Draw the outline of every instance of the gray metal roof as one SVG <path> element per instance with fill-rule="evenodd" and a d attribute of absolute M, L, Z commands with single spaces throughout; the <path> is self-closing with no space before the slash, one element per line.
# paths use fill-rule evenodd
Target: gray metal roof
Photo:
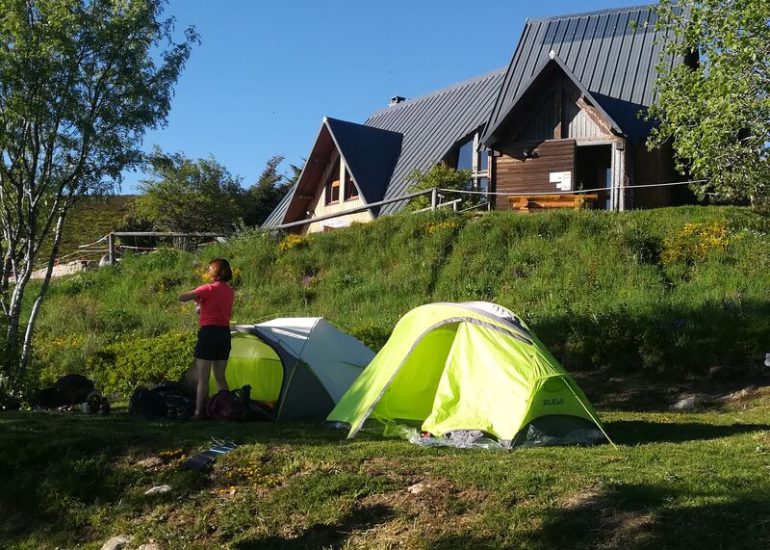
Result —
<path fill-rule="evenodd" d="M 295 186 L 291 188 L 262 225 L 263 228 L 275 227 L 284 223 L 301 219 L 311 203 L 323 176 L 327 164 L 333 161 L 335 148 L 344 161 L 359 192 L 365 203 L 372 203 L 382 200 L 400 150 L 402 136 L 398 133 L 332 118 L 325 116 L 317 138 Z"/>
<path fill-rule="evenodd" d="M 577 80 L 581 88 L 587 90 L 599 105 L 621 128 L 623 133 L 636 140 L 646 136 L 650 125 L 636 116 L 638 112 L 650 106 L 654 100 L 654 86 L 657 76 L 657 66 L 665 40 L 670 37 L 655 29 L 657 18 L 654 5 L 606 10 L 544 19 L 528 20 L 505 76 L 491 114 L 484 139 L 487 144 L 493 144 L 510 118 L 511 110 L 526 90 L 528 84 L 549 59 L 549 53 L 553 52 L 563 65 Z M 667 63 L 674 64 L 683 61 L 670 59 Z"/>
<path fill-rule="evenodd" d="M 310 181 L 308 165 L 324 137 L 324 127 L 328 129 L 349 168 L 366 203 L 397 197 L 407 193 L 407 189 L 411 184 L 410 175 L 416 170 L 424 173 L 445 157 L 455 144 L 482 128 L 488 118 L 504 74 L 502 69 L 457 83 L 424 96 L 401 102 L 378 111 L 371 115 L 363 125 L 329 118 L 325 119 L 313 150 L 299 179 L 300 188 L 305 180 Z M 273 227 L 292 220 L 285 219 L 297 189 L 295 185 L 267 218 L 262 227 Z M 406 203 L 393 203 L 382 207 L 380 214 L 394 213 L 404 207 Z"/>
<path fill-rule="evenodd" d="M 369 204 L 383 200 L 392 173 L 401 149 L 402 135 L 399 133 L 327 117 L 326 121 L 332 136 L 345 163 L 365 203 Z"/>
<path fill-rule="evenodd" d="M 296 183 L 290 187 L 290 188 L 278 204 L 261 225 L 262 228 L 270 228 L 275 227 L 283 223 L 283 220 L 288 209 L 288 205 L 293 197 L 297 188 L 297 184 Z"/>
<path fill-rule="evenodd" d="M 409 186 L 413 183 L 409 177 L 414 170 L 425 172 L 442 159 L 457 142 L 479 130 L 486 122 L 504 74 L 503 70 L 498 70 L 439 90 L 428 95 L 402 102 L 376 112 L 367 119 L 365 125 L 403 134 L 401 152 L 384 196 L 385 200 L 406 194 Z M 393 213 L 404 207 L 406 203 L 393 203 L 382 207 L 381 214 Z"/>

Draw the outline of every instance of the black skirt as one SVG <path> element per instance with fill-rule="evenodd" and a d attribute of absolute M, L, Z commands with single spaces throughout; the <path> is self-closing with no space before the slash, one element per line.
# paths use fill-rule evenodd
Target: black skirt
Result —
<path fill-rule="evenodd" d="M 211 361 L 228 360 L 231 347 L 231 339 L 229 326 L 202 326 L 198 332 L 198 337 L 194 352 L 194 358 Z"/>

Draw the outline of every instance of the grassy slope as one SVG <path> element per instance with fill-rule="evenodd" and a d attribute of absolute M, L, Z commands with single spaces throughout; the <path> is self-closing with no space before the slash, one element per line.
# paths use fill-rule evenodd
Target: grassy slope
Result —
<path fill-rule="evenodd" d="M 512 216 L 502 213 L 474 216 L 446 214 L 396 217 L 295 241 L 255 235 L 206 249 L 200 256 L 168 250 L 125 260 L 121 266 L 61 281 L 54 286 L 39 321 L 36 341 L 39 363 L 51 377 L 66 371 L 87 371 L 93 357 L 110 344 L 177 332 L 192 333 L 196 320 L 190 308 L 176 302 L 177 293 L 201 283 L 199 271 L 206 258 L 227 256 L 240 273 L 234 321 L 247 324 L 275 314 L 322 315 L 377 349 L 385 342 L 395 322 L 410 308 L 431 301 L 491 300 L 520 313 L 550 349 L 571 370 L 609 369 L 619 372 L 703 373 L 712 367 L 740 373 L 758 364 L 770 337 L 770 251 L 766 219 L 744 209 L 695 207 L 615 214 L 603 212 L 565 212 L 528 216 Z M 93 375 L 110 370 L 100 362 Z"/>
<path fill-rule="evenodd" d="M 141 423 L 119 412 L 109 417 L 36 413 L 0 413 L 0 548 L 100 547 L 107 538 L 121 533 L 135 536 L 132 547 L 154 539 L 164 548 L 690 548 L 694 547 L 753 548 L 769 547 L 770 394 L 764 386 L 697 412 L 673 413 L 667 407 L 692 385 L 659 382 L 656 372 L 707 372 L 728 378 L 728 382 L 709 381 L 710 389 L 725 393 L 739 375 L 760 362 L 770 337 L 768 302 L 770 256 L 764 219 L 743 210 L 694 208 L 614 215 L 591 213 L 514 217 L 413 216 L 316 236 L 284 251 L 274 238 L 247 238 L 204 251 L 203 258 L 225 254 L 240 270 L 236 321 L 247 322 L 278 312 L 323 315 L 377 347 L 403 312 L 425 301 L 491 299 L 520 312 L 545 342 L 577 375 L 619 447 L 522 449 L 509 453 L 417 447 L 401 440 L 384 439 L 380 427 L 370 425 L 356 441 L 340 441 L 340 434 L 306 424 Z M 199 257 L 168 251 L 125 261 L 122 266 L 58 282 L 41 321 L 38 345 L 49 348 L 49 374 L 68 365 L 74 369 L 109 343 L 194 329 L 193 313 L 174 302 L 177 292 L 198 282 Z M 182 458 L 207 446 L 211 437 L 235 439 L 241 448 L 219 460 L 210 476 L 181 470 Z M 171 493 L 150 497 L 143 493 L 160 482 L 172 485 Z M 161 458 L 156 467 L 137 464 L 146 457 Z M 408 491 L 421 482 L 422 493 Z"/>
<path fill-rule="evenodd" d="M 79 245 L 92 243 L 115 229 L 121 223 L 128 212 L 135 196 L 123 195 L 111 195 L 102 197 L 85 197 L 79 200 L 69 214 L 67 218 L 60 248 L 60 257 L 77 251 Z M 103 248 L 107 248 L 105 243 Z"/>

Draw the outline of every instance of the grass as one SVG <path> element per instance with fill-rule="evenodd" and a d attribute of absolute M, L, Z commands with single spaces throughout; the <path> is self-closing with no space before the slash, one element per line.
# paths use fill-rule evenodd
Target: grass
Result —
<path fill-rule="evenodd" d="M 77 202 L 69 213 L 65 222 L 64 231 L 60 245 L 59 255 L 63 256 L 77 251 L 79 245 L 89 244 L 118 228 L 128 214 L 135 196 L 125 195 L 110 195 L 104 196 L 83 197 Z M 101 248 L 107 249 L 106 241 Z M 93 258 L 98 261 L 99 257 Z"/>
<path fill-rule="evenodd" d="M 400 317 L 415 306 L 429 302 L 485 300 L 500 304 L 521 315 L 556 357 L 571 371 L 646 372 L 656 376 L 698 377 L 717 367 L 740 376 L 760 368 L 770 336 L 770 251 L 768 218 L 745 208 L 687 207 L 622 213 L 597 212 L 554 212 L 526 217 L 497 212 L 482 215 L 443 213 L 387 217 L 372 223 L 292 240 L 271 234 L 249 233 L 194 254 L 166 249 L 144 256 L 126 257 L 118 266 L 59 280 L 52 287 L 37 324 L 35 368 L 44 383 L 68 372 L 80 372 L 99 379 L 109 371 L 122 372 L 118 365 L 104 363 L 105 351 L 126 357 L 135 341 L 194 331 L 196 320 L 191 308 L 177 303 L 176 295 L 201 283 L 200 270 L 210 257 L 228 257 L 238 272 L 234 323 L 251 323 L 276 315 L 322 316 L 379 350 Z M 176 349 L 165 355 L 171 373 L 186 366 L 188 350 Z"/>
<path fill-rule="evenodd" d="M 0 413 L 3 452 L 0 456 L 0 545 L 4 548 L 99 548 L 108 538 L 120 534 L 132 536 L 131 548 L 153 541 L 163 548 L 611 548 L 758 548 L 770 545 L 770 475 L 770 388 L 752 389 L 742 398 L 722 401 L 719 406 L 688 413 L 668 412 L 665 385 L 637 385 L 656 394 L 655 404 L 594 394 L 601 387 L 583 380 L 617 446 L 521 449 L 510 452 L 419 447 L 401 440 L 383 438 L 380 425 L 369 425 L 356 440 L 346 441 L 339 432 L 310 424 L 142 422 L 119 411 L 108 417 L 38 412 Z M 179 466 L 186 456 L 208 447 L 212 437 L 236 440 L 239 448 L 217 460 L 211 473 L 190 472 Z M 170 493 L 145 497 L 148 488 L 169 483 Z M 156 458 L 156 465 L 142 466 L 146 458 Z"/>
<path fill-rule="evenodd" d="M 390 217 L 370 224 L 294 240 L 254 232 L 192 254 L 165 249 L 142 257 L 127 257 L 117 266 L 56 281 L 39 320 L 34 365 L 42 383 L 66 372 L 86 372 L 104 387 L 121 388 L 187 367 L 190 347 L 180 335 L 194 332 L 195 316 L 175 299 L 179 292 L 200 284 L 200 269 L 210 257 L 227 256 L 238 272 L 235 322 L 252 322 L 276 314 L 322 315 L 376 349 L 383 345 L 397 319 L 414 306 L 433 301 L 491 300 L 516 311 L 577 378 L 619 447 L 518 449 L 512 452 L 426 448 L 382 436 L 381 426 L 369 425 L 355 441 L 313 424 L 283 423 L 228 424 L 136 421 L 120 410 L 108 417 L 38 412 L 0 412 L 0 548 L 99 548 L 110 536 L 132 535 L 132 549 L 154 540 L 161 548 L 676 548 L 770 548 L 770 389 L 762 362 L 770 337 L 770 251 L 767 218 L 746 209 L 693 207 L 618 214 L 602 212 L 555 212 L 537 216 L 432 214 Z M 189 472 L 180 467 L 184 458 L 208 447 L 212 438 L 233 439 L 240 447 L 216 461 L 212 473 Z M 714 399 L 695 412 L 671 412 L 670 405 L 691 392 L 723 396 L 751 383 L 757 385 L 730 399 Z M 147 497 L 145 491 L 166 482 L 171 492 Z"/>

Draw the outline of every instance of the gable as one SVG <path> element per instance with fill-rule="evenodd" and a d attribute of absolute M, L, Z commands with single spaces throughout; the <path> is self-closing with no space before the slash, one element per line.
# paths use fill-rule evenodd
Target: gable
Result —
<path fill-rule="evenodd" d="M 330 178 L 334 177 L 334 168 L 343 161 L 359 194 L 366 203 L 381 201 L 401 147 L 401 134 L 327 117 L 323 121 L 320 131 L 295 187 L 270 216 L 262 227 L 271 227 L 305 219 L 314 201 Z M 284 210 L 284 215 L 280 216 L 279 210 Z"/>
<path fill-rule="evenodd" d="M 495 149 L 510 154 L 511 144 L 534 143 L 555 139 L 582 139 L 605 138 L 620 132 L 617 123 L 602 109 L 595 106 L 596 100 L 574 80 L 574 76 L 568 73 L 555 57 L 536 75 L 513 104 L 507 116 L 498 127 L 496 134 Z"/>
<path fill-rule="evenodd" d="M 654 103 L 657 68 L 667 36 L 655 29 L 656 18 L 655 5 L 602 11 L 527 22 L 504 79 L 488 122 L 484 142 L 491 146 L 499 138 L 500 126 L 504 124 L 513 106 L 552 52 L 563 63 L 565 70 L 574 76 L 575 81 L 594 98 L 593 104 L 618 123 L 620 131 L 636 142 L 649 134 L 650 125 L 636 115 Z M 668 67 L 681 63 L 683 59 L 665 59 Z"/>

